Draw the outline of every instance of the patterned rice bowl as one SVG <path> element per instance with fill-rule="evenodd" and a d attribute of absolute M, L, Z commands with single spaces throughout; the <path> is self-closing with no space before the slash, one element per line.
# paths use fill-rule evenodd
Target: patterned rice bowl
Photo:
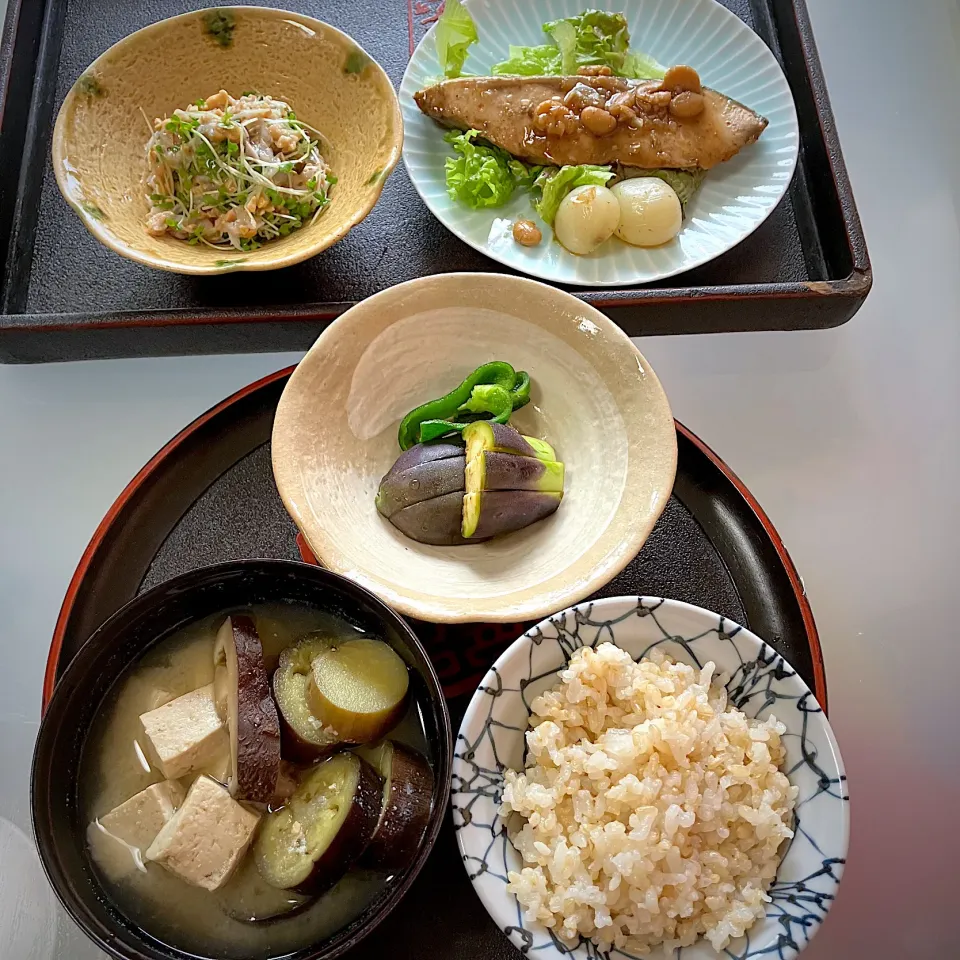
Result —
<path fill-rule="evenodd" d="M 816 933 L 835 898 L 845 863 L 849 829 L 849 800 L 843 765 L 834 735 L 813 693 L 787 662 L 759 637 L 720 615 L 679 601 L 647 597 L 622 597 L 581 604 L 550 617 L 517 639 L 490 669 L 468 707 L 455 746 L 451 804 L 462 860 L 476 891 L 494 921 L 524 954 L 546 960 L 567 956 L 585 960 L 631 957 L 617 949 L 606 953 L 587 940 L 570 950 L 543 925 L 526 920 L 515 897 L 507 891 L 507 872 L 521 870 L 522 858 L 511 842 L 499 811 L 506 769 L 523 769 L 526 729 L 532 701 L 557 682 L 557 675 L 578 648 L 612 642 L 638 660 L 655 650 L 698 668 L 713 660 L 728 692 L 728 701 L 752 718 L 766 719 L 772 712 L 787 728 L 782 740 L 786 749 L 785 774 L 798 791 L 795 810 L 794 838 L 787 843 L 764 915 L 741 938 L 731 941 L 722 955 L 737 960 L 773 957 L 783 960 L 797 956 Z M 666 955 L 684 960 L 713 960 L 719 955 L 704 939 Z"/>

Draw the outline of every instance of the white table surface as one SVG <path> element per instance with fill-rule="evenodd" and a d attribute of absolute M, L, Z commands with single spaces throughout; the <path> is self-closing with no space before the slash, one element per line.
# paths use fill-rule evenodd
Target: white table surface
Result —
<path fill-rule="evenodd" d="M 875 273 L 874 292 L 853 322 L 833 331 L 644 339 L 640 344 L 665 384 L 677 416 L 719 452 L 754 492 L 784 537 L 810 594 L 825 653 L 832 719 L 847 766 L 852 803 L 852 839 L 848 867 L 835 908 L 805 957 L 814 960 L 955 957 L 959 840 L 952 818 L 960 808 L 957 634 L 952 612 L 957 596 L 960 385 L 960 9 L 956 0 L 808 0 Z M 45 885 L 29 835 L 28 778 L 48 645 L 67 582 L 93 530 L 125 483 L 158 448 L 192 418 L 245 383 L 298 359 L 290 354 L 111 361 L 0 368 L 0 449 L 3 463 L 0 531 L 0 956 L 4 960 L 86 960 L 100 956 L 59 911 Z"/>

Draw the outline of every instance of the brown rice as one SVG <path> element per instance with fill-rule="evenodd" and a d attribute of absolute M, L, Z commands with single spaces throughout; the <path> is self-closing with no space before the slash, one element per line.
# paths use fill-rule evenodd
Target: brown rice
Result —
<path fill-rule="evenodd" d="M 507 890 L 517 896 L 526 921 L 543 923 L 569 947 L 586 937 L 601 947 L 643 953 L 662 943 L 667 951 L 704 937 L 719 951 L 764 916 L 767 893 L 778 869 L 780 844 L 790 836 L 797 790 L 780 770 L 785 753 L 781 738 L 786 728 L 772 716 L 759 722 L 728 704 L 725 687 L 714 682 L 714 663 L 699 670 L 657 654 L 637 662 L 611 642 L 576 650 L 557 685 L 532 701 L 526 771 L 506 773 L 501 815 L 513 818 L 512 838 L 524 861 L 522 870 L 509 872 Z"/>

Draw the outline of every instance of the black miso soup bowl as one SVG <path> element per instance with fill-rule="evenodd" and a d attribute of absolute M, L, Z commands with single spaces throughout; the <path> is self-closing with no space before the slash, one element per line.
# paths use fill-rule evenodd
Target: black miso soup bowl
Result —
<path fill-rule="evenodd" d="M 112 903 L 87 853 L 78 793 L 79 773 L 85 740 L 102 701 L 119 678 L 149 649 L 181 627 L 219 611 L 261 603 L 292 602 L 337 615 L 387 641 L 409 665 L 414 693 L 419 697 L 435 782 L 430 820 L 418 853 L 406 870 L 396 876 L 354 921 L 320 942 L 304 943 L 297 952 L 276 954 L 292 960 L 331 960 L 357 944 L 391 912 L 408 890 L 432 850 L 444 818 L 449 795 L 452 745 L 450 719 L 446 702 L 430 660 L 411 628 L 376 596 L 346 578 L 311 565 L 287 561 L 243 560 L 206 567 L 165 582 L 132 600 L 104 623 L 80 649 L 57 685 L 42 721 L 34 754 L 31 783 L 31 807 L 35 837 L 46 874 L 58 898 L 82 930 L 106 952 L 119 960 L 196 960 L 197 956 L 157 939 L 126 916 Z"/>

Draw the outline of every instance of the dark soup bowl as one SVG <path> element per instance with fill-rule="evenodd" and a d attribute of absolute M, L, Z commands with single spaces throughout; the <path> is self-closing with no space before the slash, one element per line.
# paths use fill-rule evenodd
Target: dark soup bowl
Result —
<path fill-rule="evenodd" d="M 371 593 L 347 579 L 314 566 L 286 561 L 244 560 L 199 569 L 157 586 L 126 604 L 90 637 L 64 672 L 43 718 L 33 759 L 31 801 L 35 838 L 48 879 L 67 912 L 98 946 L 119 960 L 274 960 L 328 960 L 353 947 L 397 906 L 430 854 L 444 818 L 449 794 L 452 742 L 447 705 L 431 662 L 409 625 Z"/>

